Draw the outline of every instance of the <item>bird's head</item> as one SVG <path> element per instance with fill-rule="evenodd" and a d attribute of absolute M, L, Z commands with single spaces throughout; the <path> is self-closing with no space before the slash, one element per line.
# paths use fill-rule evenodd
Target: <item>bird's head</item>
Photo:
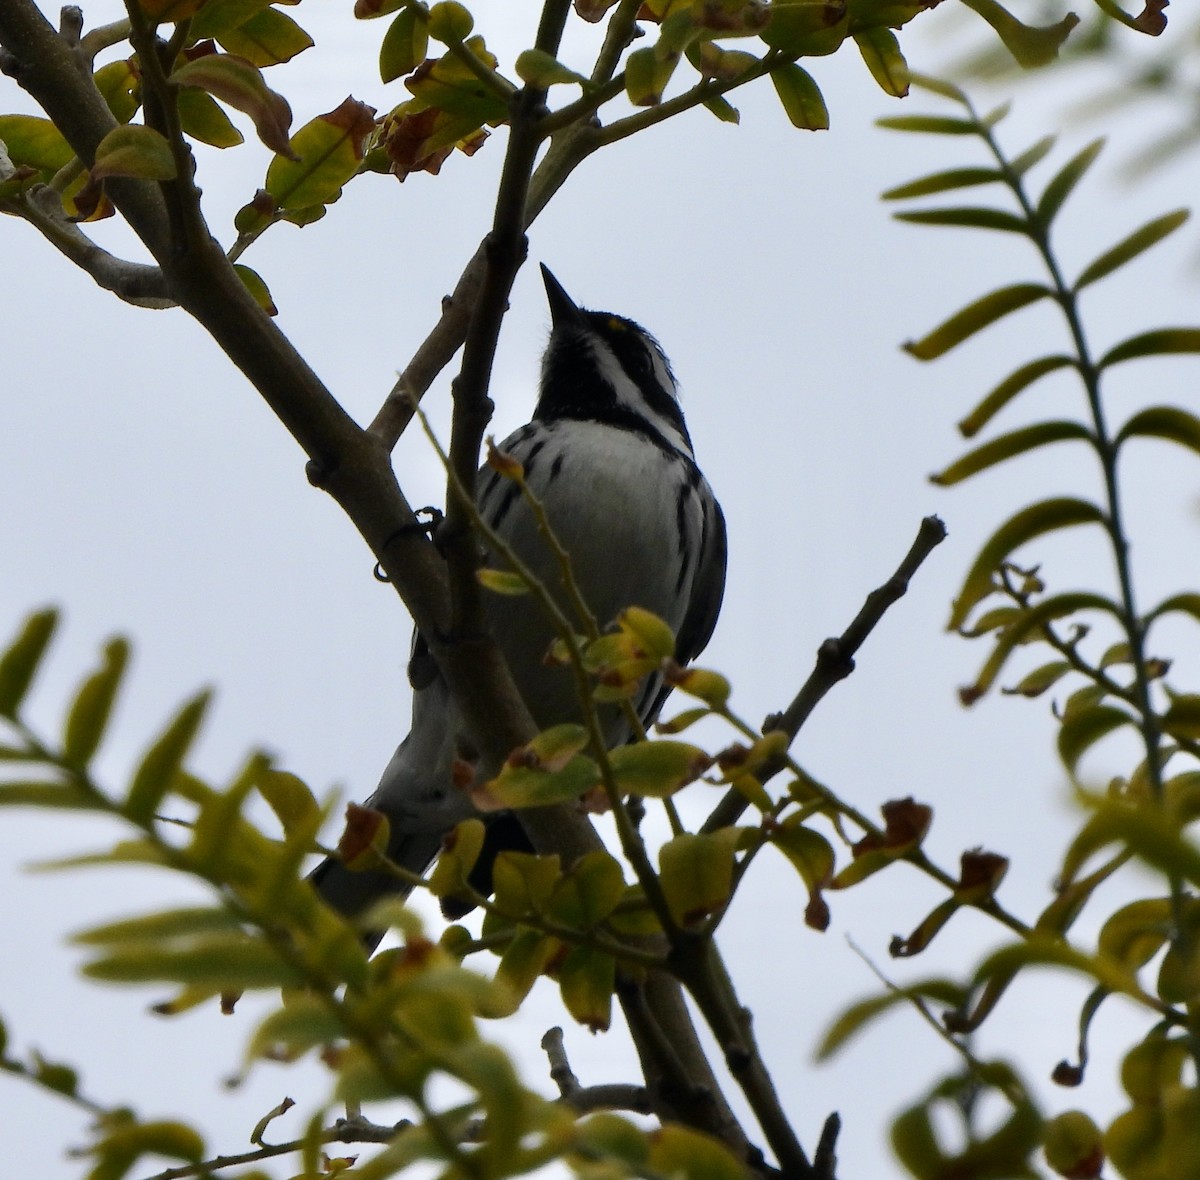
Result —
<path fill-rule="evenodd" d="M 577 305 L 545 265 L 541 267 L 552 317 L 551 337 L 543 359 L 540 395 L 535 417 L 545 421 L 560 418 L 593 420 L 646 433 L 668 447 L 692 455 L 691 443 L 678 401 L 678 387 L 670 364 L 655 338 L 632 320 L 612 313 L 586 310 Z"/>

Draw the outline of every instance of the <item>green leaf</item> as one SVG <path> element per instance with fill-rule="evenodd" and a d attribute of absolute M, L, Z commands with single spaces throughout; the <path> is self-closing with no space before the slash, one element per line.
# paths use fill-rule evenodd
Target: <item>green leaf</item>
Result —
<path fill-rule="evenodd" d="M 130 60 L 126 59 L 109 63 L 94 72 L 93 81 L 113 115 L 121 123 L 128 123 L 140 106 L 141 81 Z"/>
<path fill-rule="evenodd" d="M 556 84 L 580 84 L 585 90 L 591 88 L 590 80 L 582 75 L 568 68 L 550 54 L 538 49 L 529 49 L 518 55 L 515 64 L 515 71 L 524 82 L 540 89 L 547 89 Z"/>
<path fill-rule="evenodd" d="M 296 775 L 283 771 L 268 769 L 258 777 L 256 784 L 258 790 L 278 819 L 285 834 L 290 836 L 293 832 L 310 830 L 318 824 L 321 817 L 321 810 L 310 788 Z"/>
<path fill-rule="evenodd" d="M 1080 423 L 1062 420 L 1056 420 L 1037 424 L 1007 433 L 972 450 L 939 473 L 930 476 L 930 481 L 939 486 L 951 486 L 995 465 L 1039 447 L 1063 441 L 1073 440 L 1095 442 L 1092 433 Z"/>
<path fill-rule="evenodd" d="M 1149 331 L 1127 339 L 1109 350 L 1098 362 L 1098 368 L 1105 368 L 1128 360 L 1151 356 L 1200 352 L 1200 328 L 1167 328 Z"/>
<path fill-rule="evenodd" d="M 590 930 L 610 916 L 625 895 L 626 887 L 621 867 L 618 861 L 606 851 L 596 850 L 585 854 L 571 868 L 568 874 L 557 881 L 552 896 L 545 908 L 546 914 L 559 924 L 578 930 Z"/>
<path fill-rule="evenodd" d="M 164 136 L 154 129 L 138 124 L 119 125 L 105 135 L 96 148 L 94 165 L 90 170 L 91 177 L 97 181 L 110 177 L 127 177 L 150 180 L 170 180 L 176 176 L 176 166 L 170 145 Z"/>
<path fill-rule="evenodd" d="M 529 594 L 531 589 L 529 584 L 520 574 L 510 570 L 503 570 L 487 567 L 481 567 L 476 572 L 476 579 L 483 587 L 494 593 L 509 596 L 519 596 Z"/>
<path fill-rule="evenodd" d="M 234 263 L 234 269 L 239 278 L 261 309 L 269 316 L 274 316 L 278 314 L 278 310 L 265 282 L 259 274 L 251 268 L 240 263 Z"/>
<path fill-rule="evenodd" d="M 562 944 L 534 929 L 520 928 L 503 952 L 494 978 L 506 991 L 506 1001 L 488 1013 L 499 1018 L 515 1012 L 532 988 L 538 977 L 543 974 Z"/>
<path fill-rule="evenodd" d="M 1004 180 L 1003 173 L 996 168 L 971 167 L 944 171 L 926 176 L 888 190 L 881 195 L 883 200 L 900 200 L 936 194 L 957 189 L 993 183 Z"/>
<path fill-rule="evenodd" d="M 1187 592 L 1171 596 L 1159 603 L 1147 617 L 1147 621 L 1155 620 L 1166 614 L 1178 612 L 1191 615 L 1196 621 L 1200 623 L 1200 593 L 1192 592 Z"/>
<path fill-rule="evenodd" d="M 611 955 L 588 946 L 577 946 L 568 953 L 559 970 L 559 984 L 564 1005 L 573 1018 L 593 1032 L 606 1031 L 610 1025 L 612 996 L 615 985 L 615 962 Z"/>
<path fill-rule="evenodd" d="M 84 965 L 83 974 L 90 978 L 119 983 L 170 982 L 217 988 L 226 991 L 302 986 L 307 982 L 297 968 L 282 961 L 277 952 L 267 944 L 239 934 L 212 935 L 194 944 L 181 947 L 158 947 L 137 942 L 114 950 L 105 956 Z"/>
<path fill-rule="evenodd" d="M 1130 903 L 1117 910 L 1104 923 L 1098 939 L 1098 949 L 1104 954 L 1135 971 L 1149 962 L 1171 936 L 1173 927 L 1170 900 L 1166 898 L 1147 898 Z"/>
<path fill-rule="evenodd" d="M 905 350 L 918 359 L 927 361 L 938 358 L 972 336 L 1005 316 L 1030 304 L 1053 294 L 1050 289 L 1040 284 L 1022 283 L 998 289 L 975 301 L 951 317 L 921 340 L 904 344 Z"/>
<path fill-rule="evenodd" d="M 673 57 L 661 61 L 653 48 L 637 49 L 627 56 L 625 68 L 625 90 L 630 103 L 635 106 L 654 106 L 661 102 L 663 93 L 673 74 L 678 59 Z"/>
<path fill-rule="evenodd" d="M 403 8 L 391 23 L 381 43 L 379 61 L 381 80 L 386 83 L 409 74 L 425 59 L 428 49 L 428 28 L 424 13 L 417 6 Z"/>
<path fill-rule="evenodd" d="M 962 986 L 947 979 L 932 978 L 856 1002 L 839 1014 L 822 1036 L 815 1053 L 816 1059 L 820 1061 L 827 1060 L 849 1040 L 873 1020 L 902 1004 L 911 1004 L 919 1000 L 931 1000 L 951 1008 L 958 1008 L 966 998 Z"/>
<path fill-rule="evenodd" d="M 911 80 L 909 68 L 893 30 L 883 26 L 876 26 L 854 34 L 854 39 L 873 78 L 884 92 L 895 97 L 904 97 L 908 94 Z"/>
<path fill-rule="evenodd" d="M 919 88 L 939 95 L 964 107 L 969 110 L 971 105 L 966 93 L 959 87 L 948 80 L 918 72 L 914 72 L 912 76 L 913 84 Z"/>
<path fill-rule="evenodd" d="M 1116 437 L 1115 442 L 1118 446 L 1131 437 L 1154 438 L 1172 442 L 1200 454 L 1200 419 L 1183 409 L 1169 406 L 1154 406 L 1143 410 L 1131 417 L 1122 427 Z"/>
<path fill-rule="evenodd" d="M 186 703 L 147 752 L 136 771 L 122 811 L 134 823 L 146 825 L 152 820 L 161 801 L 170 789 L 197 734 L 211 699 L 211 693 L 206 689 Z"/>
<path fill-rule="evenodd" d="M 1177 694 L 1172 697 L 1168 706 L 1161 718 L 1161 725 L 1167 735 L 1175 738 L 1195 740 L 1200 737 L 1200 695 L 1190 694 Z"/>
<path fill-rule="evenodd" d="M 829 128 L 829 116 L 824 100 L 816 83 L 806 71 L 795 63 L 787 63 L 773 69 L 770 76 L 786 115 L 794 127 L 806 130 L 824 130 Z"/>
<path fill-rule="evenodd" d="M 1080 21 L 1074 13 L 1069 13 L 1053 25 L 1038 27 L 1026 26 L 1015 18 L 996 0 L 963 0 L 967 5 L 989 23 L 1018 63 L 1025 68 L 1046 65 L 1057 57 L 1059 49 L 1071 31 Z"/>
<path fill-rule="evenodd" d="M 198 87 L 219 100 L 250 116 L 263 143 L 278 154 L 289 155 L 288 132 L 292 117 L 290 107 L 284 98 L 268 87 L 259 69 L 238 57 L 225 54 L 210 54 L 185 63 L 173 72 L 168 81 L 183 87 Z"/>
<path fill-rule="evenodd" d="M 734 858 L 739 832 L 734 828 L 726 828 L 710 834 L 682 834 L 665 843 L 659 851 L 660 878 L 672 917 L 682 927 L 694 926 L 725 906 L 731 895 Z"/>
<path fill-rule="evenodd" d="M 974 120 L 948 116 L 930 115 L 908 115 L 887 117 L 876 120 L 877 126 L 887 129 L 909 132 L 954 135 L 979 134 L 980 125 Z"/>
<path fill-rule="evenodd" d="M 266 7 L 236 27 L 217 34 L 215 39 L 228 53 L 243 58 L 253 66 L 266 67 L 287 62 L 314 44 L 313 40 L 292 18 L 272 7 Z"/>
<path fill-rule="evenodd" d="M 516 851 L 506 851 L 499 854 L 493 867 L 493 880 L 496 907 L 505 915 L 516 918 L 543 913 L 561 876 L 561 868 L 558 855 L 542 856 Z"/>
<path fill-rule="evenodd" d="M 331 1010 L 325 998 L 310 994 L 290 995 L 285 1006 L 270 1014 L 259 1026 L 247 1046 L 246 1057 L 248 1061 L 260 1056 L 275 1057 L 279 1048 L 284 1048 L 289 1054 L 298 1055 L 314 1047 L 324 1045 L 343 1037 L 346 1031 L 337 1014 Z"/>
<path fill-rule="evenodd" d="M 197 41 L 216 37 L 228 30 L 233 30 L 269 6 L 270 0 L 207 0 L 192 19 L 189 32 Z"/>
<path fill-rule="evenodd" d="M 632 794 L 660 798 L 667 798 L 705 772 L 712 763 L 712 759 L 700 748 L 683 742 L 663 740 L 634 743 L 616 748 L 608 755 L 615 785 L 620 794 Z"/>
<path fill-rule="evenodd" d="M 652 1174 L 667 1176 L 681 1180 L 745 1180 L 746 1166 L 733 1156 L 723 1144 L 714 1137 L 677 1123 L 666 1123 L 651 1136 L 648 1166 Z"/>
<path fill-rule="evenodd" d="M 992 418 L 1021 392 L 1042 376 L 1075 363 L 1073 358 L 1063 355 L 1040 358 L 1024 365 L 1006 378 L 986 395 L 984 399 L 964 418 L 958 424 L 958 428 L 965 437 L 971 437 L 986 425 Z"/>
<path fill-rule="evenodd" d="M 974 684 L 959 691 L 964 704 L 972 704 L 988 691 L 999 675 L 1015 648 L 1040 637 L 1042 627 L 1056 620 L 1091 610 L 1099 610 L 1119 619 L 1121 612 L 1116 603 L 1105 597 L 1091 592 L 1072 592 L 1052 596 L 1039 602 L 1034 606 L 1020 611 L 1011 622 L 1006 623 L 997 634 L 995 647 L 980 672 Z"/>
<path fill-rule="evenodd" d="M 13 642 L 0 658 L 0 716 L 16 719 L 20 707 L 58 623 L 59 613 L 53 609 L 46 609 L 29 615 Z"/>
<path fill-rule="evenodd" d="M 98 747 L 108 723 L 112 708 L 129 656 L 129 643 L 121 638 L 115 638 L 106 645 L 102 665 L 81 687 L 69 711 L 65 726 L 63 749 L 64 760 L 77 769 L 85 768 Z"/>
<path fill-rule="evenodd" d="M 469 887 L 468 878 L 482 851 L 485 835 L 485 824 L 479 819 L 473 817 L 460 822 L 444 837 L 441 851 L 429 880 L 429 890 L 435 896 L 441 898 L 449 897 Z"/>
<path fill-rule="evenodd" d="M 406 88 L 425 104 L 450 114 L 462 116 L 472 125 L 456 133 L 451 141 L 465 137 L 485 123 L 505 121 L 508 114 L 507 102 L 491 87 L 485 85 L 471 68 L 455 54 L 449 53 L 436 60 L 427 62 L 405 81 Z M 487 49 L 482 37 L 475 36 L 465 43 L 464 50 L 475 57 L 485 68 L 495 71 L 497 60 Z"/>
<path fill-rule="evenodd" d="M 141 942 L 156 944 L 176 939 L 186 939 L 197 935 L 241 930 L 239 920 L 232 912 L 224 908 L 206 907 L 189 907 L 173 910 L 156 912 L 91 928 L 72 936 L 71 941 L 79 945 L 96 946 Z"/>
<path fill-rule="evenodd" d="M 25 165 L 47 175 L 56 172 L 73 159 L 75 154 L 57 127 L 48 119 L 35 115 L 0 115 L 0 140 L 5 143 L 9 156 L 15 165 Z"/>
<path fill-rule="evenodd" d="M 7 781 L 0 784 L 0 806 L 28 806 L 85 810 L 96 808 L 99 801 L 91 799 L 79 789 L 68 784 L 55 784 L 37 781 Z"/>
<path fill-rule="evenodd" d="M 429 10 L 428 22 L 430 35 L 443 43 L 453 44 L 465 41 L 470 35 L 474 26 L 474 19 L 465 6 L 455 0 L 438 0 Z"/>
<path fill-rule="evenodd" d="M 375 130 L 375 109 L 352 98 L 347 98 L 337 108 L 308 122 L 291 137 L 287 157 L 277 155 L 267 170 L 265 188 L 281 210 L 303 209 L 336 201 L 341 194 L 343 185 L 355 175 L 362 163 L 365 138 Z"/>
<path fill-rule="evenodd" d="M 1169 235 L 1186 222 L 1191 212 L 1184 207 L 1150 221 L 1098 257 L 1081 272 L 1073 288 L 1077 291 L 1106 276 L 1152 247 Z"/>
<path fill-rule="evenodd" d="M 1001 690 L 1006 694 L 1033 698 L 1039 696 L 1055 685 L 1064 676 L 1072 671 L 1072 665 L 1066 660 L 1055 660 L 1042 665 L 1025 675 L 1015 686 Z"/>
<path fill-rule="evenodd" d="M 1009 167 L 1018 177 L 1022 177 L 1045 158 L 1052 150 L 1057 140 L 1056 136 L 1050 135 L 1044 137 L 1011 161 Z"/>
<path fill-rule="evenodd" d="M 1063 497 L 1041 501 L 1017 513 L 997 529 L 978 554 L 954 603 L 948 629 L 953 630 L 961 626 L 974 607 L 991 593 L 993 574 L 1015 549 L 1051 531 L 1089 523 L 1104 524 L 1104 513 L 1095 504 L 1075 498 Z"/>
<path fill-rule="evenodd" d="M 1049 227 L 1060 208 L 1079 181 L 1097 157 L 1104 145 L 1104 140 L 1098 137 L 1078 153 L 1050 180 L 1038 202 L 1035 212 L 1035 218 L 1040 227 Z"/>
<path fill-rule="evenodd" d="M 717 95 L 705 99 L 703 104 L 706 109 L 721 121 L 736 125 L 740 123 L 740 112 L 722 96 Z"/>
<path fill-rule="evenodd" d="M 1125 725 L 1136 726 L 1136 719 L 1123 709 L 1108 705 L 1097 705 L 1071 712 L 1062 721 L 1057 740 L 1058 751 L 1061 759 L 1069 771 L 1074 773 L 1080 759 L 1089 748 L 1104 737 Z"/>
<path fill-rule="evenodd" d="M 185 134 L 211 146 L 225 148 L 236 146 L 244 142 L 244 136 L 234 125 L 225 112 L 210 95 L 196 88 L 181 88 L 178 92 L 177 102 L 181 127 Z"/>
<path fill-rule="evenodd" d="M 989 229 L 1026 235 L 1030 233 L 1029 225 L 1022 217 L 1003 210 L 987 207 L 952 207 L 952 208 L 906 211 L 893 214 L 895 220 L 917 224 Z"/>

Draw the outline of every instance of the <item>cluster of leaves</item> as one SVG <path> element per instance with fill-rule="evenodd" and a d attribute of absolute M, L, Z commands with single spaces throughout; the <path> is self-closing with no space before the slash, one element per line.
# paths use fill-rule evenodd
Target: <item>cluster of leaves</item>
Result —
<path fill-rule="evenodd" d="M 1187 211 L 1168 213 L 1131 232 L 1067 281 L 1051 245 L 1052 228 L 1065 202 L 1101 149 L 1099 141 L 1085 147 L 1031 196 L 1027 175 L 1053 148 L 1050 138 L 1009 159 L 994 133 L 1006 108 L 981 116 L 958 88 L 924 79 L 922 83 L 956 104 L 956 113 L 906 116 L 882 121 L 895 130 L 962 137 L 983 144 L 989 161 L 926 176 L 887 192 L 888 199 L 903 200 L 988 186 L 1006 189 L 1012 205 L 957 205 L 906 211 L 896 216 L 912 223 L 994 230 L 1028 240 L 1041 259 L 1048 281 L 1016 283 L 979 298 L 907 348 L 919 360 L 933 360 L 1020 307 L 1049 301 L 1064 315 L 1070 351 L 1029 361 L 996 385 L 958 425 L 970 439 L 1043 376 L 1062 369 L 1075 373 L 1084 394 L 1081 417 L 1037 422 L 984 441 L 932 478 L 941 485 L 954 485 L 1022 454 L 1065 441 L 1083 445 L 1096 457 L 1104 501 L 1065 496 L 1039 501 L 1016 512 L 984 543 L 953 605 L 948 626 L 970 637 L 991 636 L 995 644 L 976 681 L 960 693 L 969 706 L 996 684 L 1017 652 L 1041 649 L 1050 655 L 1006 691 L 1030 698 L 1068 686 L 1056 709 L 1059 756 L 1089 816 L 1065 853 L 1053 898 L 1033 924 L 1014 928 L 1019 939 L 986 958 L 963 988 L 938 979 L 863 1004 L 846 1015 L 826 1042 L 827 1052 L 877 1012 L 905 1000 L 953 1003 L 943 1022 L 947 1034 L 967 1034 L 984 1020 L 1020 971 L 1050 964 L 1079 973 L 1094 986 L 1080 1013 L 1079 1061 L 1059 1064 L 1053 1078 L 1065 1086 L 1082 1082 L 1090 1023 L 1108 995 L 1121 994 L 1143 1007 L 1152 1027 L 1125 1057 L 1122 1075 L 1130 1104 L 1102 1134 L 1081 1111 L 1069 1112 L 1041 1127 L 1022 1088 L 1000 1087 L 1012 1100 L 1013 1118 L 990 1145 L 1014 1164 L 1044 1136 L 1048 1160 L 1063 1176 L 1099 1177 L 1106 1159 L 1133 1180 L 1179 1174 L 1180 1161 L 1195 1158 L 1194 1120 L 1200 1094 L 1184 1066 L 1200 1061 L 1192 1014 L 1199 999 L 1200 957 L 1195 889 L 1200 883 L 1200 858 L 1189 832 L 1199 816 L 1200 697 L 1169 683 L 1169 662 L 1151 655 L 1147 645 L 1155 623 L 1173 613 L 1200 619 L 1200 596 L 1181 591 L 1143 612 L 1135 602 L 1117 461 L 1127 446 L 1149 438 L 1200 452 L 1200 419 L 1181 406 L 1155 405 L 1138 409 L 1114 429 L 1105 412 L 1103 384 L 1110 369 L 1138 358 L 1200 352 L 1200 328 L 1153 329 L 1116 342 L 1096 359 L 1088 349 L 1080 309 L 1080 292 L 1129 263 L 1183 224 Z M 1048 593 L 1039 572 L 1014 565 L 1015 551 L 1057 530 L 1099 525 L 1113 556 L 1115 590 Z M 1067 941 L 1070 928 L 1103 884 L 1131 861 L 1151 870 L 1162 883 L 1161 893 L 1123 905 L 1104 920 L 1095 949 L 1083 950 Z M 950 1160 L 931 1129 L 929 1109 L 955 1091 L 949 1081 L 895 1124 L 896 1147 L 916 1176 L 939 1175 Z M 1133 731 L 1142 747 L 1139 762 L 1101 794 L 1090 792 L 1079 776 L 1080 758 L 1097 743 L 1117 731 Z M 970 1144 L 958 1175 L 983 1175 L 978 1143 Z"/>
<path fill-rule="evenodd" d="M 356 175 L 390 172 L 402 180 L 413 171 L 437 172 L 454 148 L 471 155 L 481 147 L 490 129 L 508 121 L 520 88 L 579 87 L 579 96 L 545 115 L 540 135 L 591 127 L 602 108 L 621 96 L 636 108 L 656 108 L 647 118 L 627 114 L 604 129 L 601 138 L 616 139 L 679 111 L 702 104 L 721 120 L 738 121 L 725 92 L 769 75 L 785 112 L 797 128 L 827 128 L 829 115 L 817 84 L 797 59 L 828 55 L 852 40 L 881 88 L 898 97 L 908 92 L 909 72 L 894 32 L 937 0 L 830 0 L 766 3 L 756 0 L 655 0 L 642 4 L 579 0 L 575 8 L 585 21 L 609 20 L 604 50 L 587 74 L 534 47 L 519 54 L 506 77 L 466 8 L 455 0 L 358 0 L 354 14 L 361 19 L 392 17 L 381 44 L 379 67 L 383 83 L 401 80 L 411 96 L 379 117 L 374 107 L 352 97 L 291 133 L 292 113 L 287 100 L 267 84 L 263 71 L 286 63 L 314 45 L 306 31 L 277 4 L 254 0 L 139 0 L 124 19 L 76 38 L 75 51 L 117 123 L 97 146 L 93 159 L 81 160 L 53 121 L 34 115 L 0 115 L 0 211 L 40 222 L 27 198 L 33 186 L 47 185 L 59 195 L 66 216 L 84 222 L 113 215 L 103 181 L 118 177 L 166 183 L 191 176 L 190 142 L 228 149 L 244 141 L 228 110 L 248 115 L 261 142 L 274 153 L 260 190 L 235 216 L 234 261 L 269 227 L 280 222 L 304 225 L 320 218 Z M 989 23 L 1021 64 L 1040 64 L 1054 57 L 1076 18 L 1037 28 L 1024 25 L 994 0 L 964 0 Z M 238 271 L 264 309 L 275 311 L 262 277 L 242 265 Z M 652 44 L 627 50 L 638 30 L 635 17 L 658 28 Z M 133 52 L 96 67 L 96 58 L 121 45 Z M 757 43 L 757 52 L 727 47 L 729 42 Z M 679 68 L 686 63 L 693 76 L 679 87 Z M 429 56 L 431 41 L 443 46 L 440 55 Z"/>
<path fill-rule="evenodd" d="M 403 944 L 370 960 L 355 931 L 321 903 L 298 871 L 327 815 L 303 783 L 257 754 L 224 790 L 203 783 L 184 766 L 209 701 L 204 693 L 185 704 L 146 750 L 123 792 L 107 792 L 92 778 L 91 763 L 104 736 L 128 659 L 128 644 L 118 639 L 106 644 L 99 667 L 79 685 L 56 743 L 39 738 L 22 720 L 21 707 L 55 629 L 56 615 L 48 610 L 31 616 L 0 660 L 1 805 L 64 809 L 113 816 L 134 833 L 109 848 L 54 863 L 56 869 L 148 864 L 210 885 L 213 904 L 126 917 L 76 936 L 91 953 L 84 975 L 113 983 L 172 983 L 180 990 L 156 1009 L 172 1015 L 219 996 L 228 1008 L 244 990 L 282 990 L 282 1003 L 257 1026 L 246 1045 L 246 1068 L 259 1059 L 290 1061 L 315 1050 L 332 1075 L 330 1104 L 406 1098 L 418 1118 L 397 1128 L 381 1151 L 353 1175 L 383 1178 L 418 1160 L 439 1160 L 468 1174 L 500 1177 L 523 1174 L 555 1158 L 585 1169 L 604 1161 L 612 1175 L 735 1177 L 741 1171 L 714 1141 L 676 1126 L 650 1137 L 619 1116 L 601 1113 L 581 1120 L 568 1105 L 548 1101 L 524 1086 L 504 1052 L 481 1037 L 477 1021 L 515 1008 L 512 970 L 492 981 L 463 967 L 454 931 L 439 944 L 428 940 L 415 916 L 395 903 L 371 919 L 399 927 Z M 0 1068 L 83 1105 L 95 1116 L 94 1175 L 117 1180 L 149 1153 L 194 1162 L 205 1156 L 203 1137 L 187 1123 L 140 1118 L 127 1107 L 105 1107 L 83 1096 L 75 1070 L 35 1056 L 26 1062 L 12 1056 L 0 1035 Z M 542 864 L 526 874 L 530 904 L 542 910 L 543 883 L 555 894 L 544 909 L 577 940 L 592 926 L 600 876 L 586 863 L 558 882 L 548 881 Z M 325 1129 L 330 1109 L 322 1106 L 290 1149 L 300 1155 L 305 1176 L 325 1174 L 320 1151 L 337 1134 Z M 242 812 L 254 796 L 267 801 L 282 834 L 266 836 Z M 430 1092 L 437 1078 L 454 1078 L 460 1098 L 453 1106 L 435 1106 Z M 463 855 L 446 855 L 433 883 L 447 880 Z M 503 898 L 513 908 L 516 884 L 503 875 Z"/>

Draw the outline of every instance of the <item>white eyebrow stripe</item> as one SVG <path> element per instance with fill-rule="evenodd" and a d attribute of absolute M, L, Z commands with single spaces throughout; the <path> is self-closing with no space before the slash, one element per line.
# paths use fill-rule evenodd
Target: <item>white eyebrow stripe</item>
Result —
<path fill-rule="evenodd" d="M 615 353 L 605 340 L 593 334 L 589 334 L 588 340 L 600 374 L 613 391 L 616 403 L 644 419 L 675 449 L 691 457 L 693 453 L 690 444 L 674 422 L 653 409 L 647 402 L 638 386 L 626 372 Z M 648 345 L 656 380 L 674 395 L 677 391 L 666 362 L 657 348 Z"/>

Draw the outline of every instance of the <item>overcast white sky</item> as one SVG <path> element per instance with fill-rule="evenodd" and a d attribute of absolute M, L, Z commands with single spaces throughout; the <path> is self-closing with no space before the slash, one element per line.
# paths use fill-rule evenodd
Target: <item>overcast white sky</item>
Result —
<path fill-rule="evenodd" d="M 876 116 L 936 107 L 920 94 L 902 105 L 879 92 L 851 48 L 810 64 L 831 108 L 833 130 L 819 136 L 790 129 L 768 85 L 738 96 L 740 129 L 698 111 L 590 160 L 535 225 L 529 246 L 580 302 L 633 316 L 659 336 L 681 379 L 692 439 L 729 518 L 731 557 L 725 613 L 704 661 L 732 676 L 737 708 L 754 721 L 786 703 L 809 672 L 817 643 L 842 629 L 906 550 L 924 513 L 939 512 L 951 534 L 861 654 L 856 673 L 821 705 L 795 749 L 811 772 L 866 810 L 910 793 L 937 809 L 928 851 L 951 868 L 963 849 L 981 844 L 1013 858 L 1001 899 L 1026 919 L 1040 910 L 1073 820 L 1053 751 L 1048 704 L 990 698 L 968 713 L 955 699 L 987 651 L 943 632 L 949 601 L 980 542 L 1021 497 L 1095 489 L 1086 461 L 1063 447 L 945 492 L 925 480 L 962 449 L 952 423 L 1019 362 L 1066 345 L 1049 307 L 1024 312 L 930 368 L 898 350 L 973 297 L 1011 280 L 1040 277 L 1031 251 L 1001 236 L 896 225 L 877 192 L 932 170 L 981 161 L 973 141 L 905 137 L 873 128 Z M 29 713 L 49 733 L 106 635 L 119 630 L 137 640 L 132 674 L 100 766 L 114 784 L 176 704 L 204 683 L 219 689 L 196 768 L 221 780 L 254 748 L 263 744 L 316 788 L 364 797 L 407 726 L 407 619 L 392 593 L 371 578 L 372 559 L 334 505 L 304 482 L 303 456 L 244 380 L 183 313 L 132 310 L 97 289 L 18 221 L 0 225 L 6 313 L 0 341 L 0 636 L 37 605 L 60 603 L 67 619 Z M 219 1082 L 237 1068 L 256 1005 L 225 1019 L 210 1007 L 169 1022 L 143 1013 L 166 989 L 108 989 L 80 983 L 66 933 L 177 900 L 180 886 L 158 875 L 116 871 L 27 876 L 21 865 L 105 845 L 120 833 L 67 815 L 5 814 L 0 822 L 0 1004 L 14 1052 L 34 1048 L 79 1065 L 89 1095 L 155 1116 L 184 1110 L 209 1132 L 212 1152 L 242 1150 L 255 1121 L 286 1094 L 309 1103 L 324 1093 L 322 1071 L 262 1066 L 232 1095 Z M 726 926 L 725 948 L 788 1106 L 809 1145 L 829 1109 L 842 1111 L 844 1175 L 887 1176 L 886 1124 L 900 1105 L 955 1063 L 912 1014 L 895 1014 L 828 1067 L 809 1061 L 817 1036 L 841 1006 L 878 986 L 847 945 L 850 936 L 897 980 L 968 969 L 998 934 L 981 916 L 961 914 L 920 961 L 888 963 L 887 939 L 914 926 L 941 895 L 907 868 L 832 899 L 833 923 L 824 936 L 803 927 L 804 895 L 787 864 L 764 854 Z M 440 177 L 364 178 L 314 227 L 274 229 L 245 259 L 270 282 L 283 328 L 360 422 L 371 418 L 489 223 L 503 133 L 473 159 L 452 158 Z M 1066 1095 L 1043 1080 L 1072 1048 L 1081 987 L 1046 973 L 1017 986 L 981 1034 L 977 1052 L 1018 1057 L 1051 1109 L 1115 1104 L 1114 1054 L 1131 1034 L 1112 1011 L 1101 1018 L 1085 1090 Z M 1131 516 L 1143 601 L 1189 584 L 1197 531 L 1194 465 L 1146 443 L 1126 468 L 1139 489 Z M 354 24 L 346 6 L 297 12 L 320 46 L 272 75 L 302 123 L 352 94 L 383 110 L 404 95 L 375 81 L 374 53 L 385 22 Z M 1190 161 L 1133 190 L 1113 183 L 1114 165 L 1153 115 L 1123 121 L 1093 180 L 1063 218 L 1062 251 L 1072 272 L 1144 220 L 1188 201 L 1197 176 Z M 1144 327 L 1196 321 L 1188 230 L 1090 294 L 1086 307 L 1099 346 Z M 84 1137 L 77 1112 L 5 1080 L 0 1109 L 5 1155 L 42 1180 L 65 1180 L 87 1169 L 62 1151 Z M 493 386 L 499 435 L 527 420 L 549 319 L 533 266 L 518 277 Z M 264 151 L 203 152 L 201 180 L 219 234 L 262 179 Z M 1150 400 L 1186 404 L 1196 382 L 1188 363 L 1139 363 L 1122 375 L 1112 400 L 1118 414 Z M 1013 153 L 1061 124 L 1062 87 L 1023 92 L 1001 135 Z M 623 1034 L 595 1039 L 572 1027 L 567 1043 L 583 1082 L 632 1078 Z M 548 1085 L 536 1042 L 560 1016 L 549 988 L 515 1023 L 488 1030 L 519 1050 L 528 1076 Z M 1059 590 L 1110 576 L 1096 537 L 1035 553 Z M 510 3 L 478 0 L 477 21 L 504 64 L 533 37 Z M 441 501 L 438 465 L 417 438 L 397 449 L 397 468 L 414 504 Z M 1080 411 L 1077 389 L 1050 380 L 998 425 Z M 909 47 L 913 65 L 931 69 L 949 25 L 939 11 Z M 682 802 L 695 823 L 713 800 L 698 786 Z M 89 26 L 117 15 L 107 0 L 84 5 Z M 1068 129 L 1060 164 L 1095 131 Z M 1123 767 L 1116 750 L 1094 760 L 1097 777 Z M 5 78 L 0 109 L 28 109 Z M 427 401 L 443 424 L 448 377 Z M 123 250 L 116 226 L 96 234 Z"/>

